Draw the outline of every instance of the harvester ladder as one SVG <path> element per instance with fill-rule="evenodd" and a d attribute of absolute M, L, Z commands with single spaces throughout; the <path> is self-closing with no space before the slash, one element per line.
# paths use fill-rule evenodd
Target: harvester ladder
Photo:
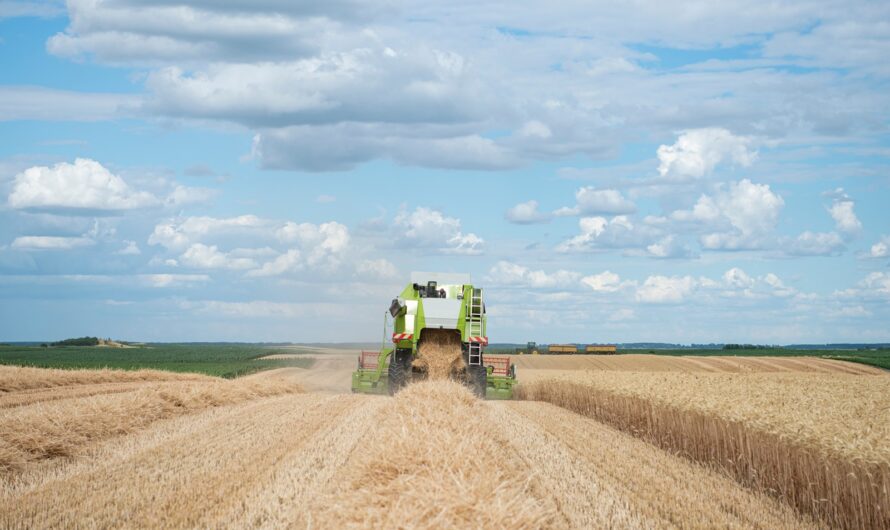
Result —
<path fill-rule="evenodd" d="M 471 291 L 470 303 L 468 309 L 466 319 L 466 329 L 468 337 L 479 337 L 483 336 L 483 311 L 482 290 L 474 287 Z M 483 344 L 471 341 L 468 346 L 468 357 L 469 365 L 474 366 L 482 365 L 482 360 Z"/>

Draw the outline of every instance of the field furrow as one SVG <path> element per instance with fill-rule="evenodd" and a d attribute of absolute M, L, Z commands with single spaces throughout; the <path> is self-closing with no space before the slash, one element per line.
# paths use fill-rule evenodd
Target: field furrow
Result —
<path fill-rule="evenodd" d="M 108 463 L 95 460 L 71 474 L 59 471 L 42 484 L 24 488 L 13 488 L 3 498 L 4 505 L 0 511 L 0 526 L 8 528 L 61 527 L 83 526 L 102 527 L 120 526 L 122 522 L 132 526 L 153 527 L 201 526 L 204 520 L 221 512 L 232 511 L 253 488 L 287 455 L 302 448 L 320 428 L 339 422 L 341 415 L 355 405 L 357 399 L 351 396 L 301 395 L 267 399 L 247 406 L 233 407 L 224 415 L 214 414 L 215 420 L 194 432 L 183 422 L 187 432 L 180 436 L 167 432 L 163 443 L 143 445 L 136 441 L 135 449 Z M 138 438 L 152 438 L 152 433 L 139 433 Z M 120 440 L 117 445 L 128 446 L 130 441 Z"/>
<path fill-rule="evenodd" d="M 164 384 L 150 381 L 142 381 L 138 382 L 104 383 L 41 388 L 0 394 L 0 409 L 6 409 L 25 406 L 37 403 L 47 403 L 56 401 L 109 394 L 128 392 L 149 386 L 156 386 Z M 175 382 L 165 383 L 173 389 L 181 383 Z"/>

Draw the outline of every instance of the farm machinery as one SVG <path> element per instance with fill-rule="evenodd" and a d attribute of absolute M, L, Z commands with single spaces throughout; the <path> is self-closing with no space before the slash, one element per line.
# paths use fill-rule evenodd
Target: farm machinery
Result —
<path fill-rule="evenodd" d="M 392 300 L 384 321 L 384 344 L 379 351 L 363 351 L 359 356 L 357 369 L 352 376 L 352 392 L 393 395 L 410 382 L 434 376 L 445 377 L 464 383 L 478 396 L 489 399 L 511 399 L 516 382 L 515 369 L 509 357 L 485 355 L 484 350 L 488 343 L 486 331 L 486 313 L 482 290 L 472 285 L 469 275 L 441 273 L 412 273 L 411 280 L 398 297 Z M 391 346 L 386 345 L 387 326 L 390 316 L 392 320 Z"/>

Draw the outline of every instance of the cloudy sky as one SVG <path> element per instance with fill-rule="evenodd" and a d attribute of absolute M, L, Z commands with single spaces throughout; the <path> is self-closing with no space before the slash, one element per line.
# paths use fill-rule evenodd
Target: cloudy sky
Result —
<path fill-rule="evenodd" d="M 2 0 L 0 15 L 0 340 L 42 340 L 89 334 L 136 340 L 354 341 L 378 339 L 387 305 L 414 269 L 468 272 L 486 290 L 491 341 L 636 341 L 785 343 L 890 340 L 890 3 L 852 1 L 768 2 L 568 1 L 549 4 L 519 1 L 201 0 L 70 0 L 66 3 Z"/>

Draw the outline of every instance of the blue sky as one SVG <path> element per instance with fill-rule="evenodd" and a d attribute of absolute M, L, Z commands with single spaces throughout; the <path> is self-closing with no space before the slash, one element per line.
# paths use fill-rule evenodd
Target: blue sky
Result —
<path fill-rule="evenodd" d="M 660 2 L 647 8 L 630 2 L 564 2 L 543 11 L 532 2 L 335 2 L 123 0 L 72 0 L 61 2 L 7 1 L 0 8 L 0 340 L 44 340 L 98 334 L 132 340 L 352 341 L 377 339 L 384 310 L 413 270 L 468 272 L 487 290 L 491 341 L 631 342 L 635 341 L 780 343 L 890 341 L 890 65 L 890 6 L 872 2 L 717 3 Z"/>

